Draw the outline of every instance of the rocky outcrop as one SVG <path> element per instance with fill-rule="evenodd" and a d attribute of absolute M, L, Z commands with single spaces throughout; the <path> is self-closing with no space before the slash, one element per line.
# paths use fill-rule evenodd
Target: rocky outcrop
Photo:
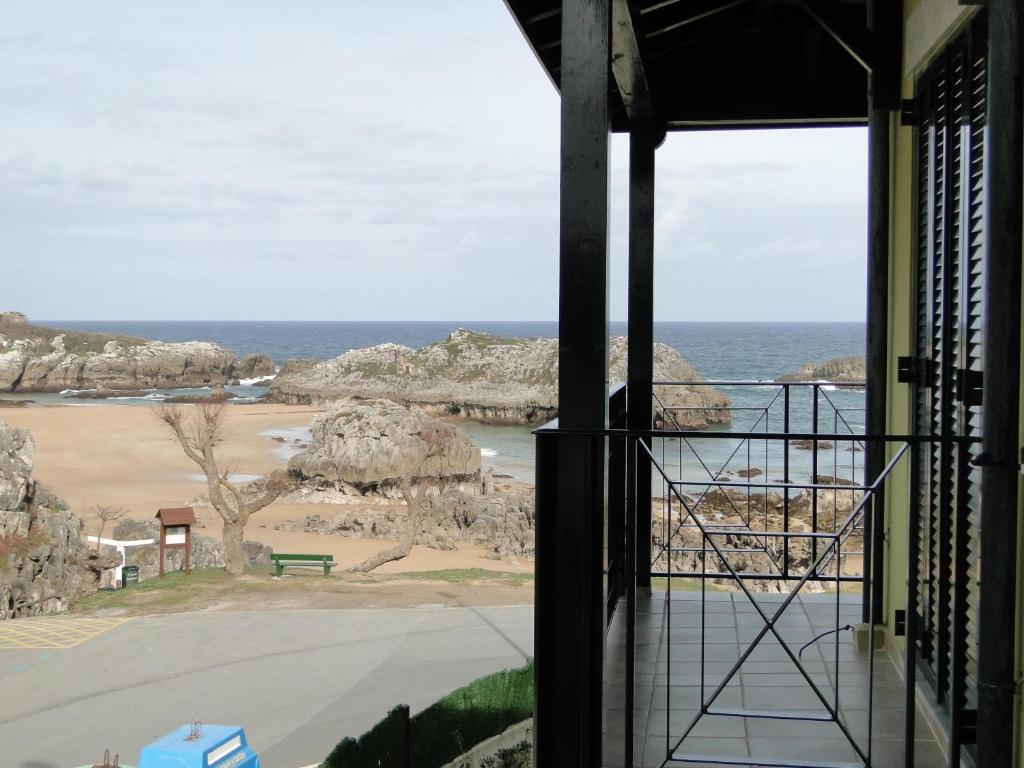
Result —
<path fill-rule="evenodd" d="M 293 358 L 286 360 L 279 373 L 282 377 L 301 373 L 309 370 L 317 366 L 321 362 L 315 358 Z"/>
<path fill-rule="evenodd" d="M 415 539 L 416 545 L 445 550 L 454 549 L 458 541 L 485 547 L 489 557 L 513 562 L 522 559 L 532 559 L 535 551 L 535 517 L 533 496 L 529 493 L 484 495 L 460 490 L 451 490 L 443 494 L 428 496 Z M 297 521 L 279 524 L 276 529 L 360 538 L 400 539 L 405 529 L 406 509 L 396 506 L 389 508 L 345 510 L 329 520 L 316 513 Z"/>
<path fill-rule="evenodd" d="M 821 363 L 805 363 L 797 374 L 786 374 L 777 378 L 777 382 L 811 381 L 818 382 L 851 383 L 862 383 L 866 381 L 866 358 L 862 356 L 847 356 L 827 360 Z"/>
<path fill-rule="evenodd" d="M 745 489 L 727 487 L 711 489 L 699 498 L 687 497 L 687 503 L 705 526 L 728 532 L 709 536 L 722 551 L 729 566 L 738 573 L 778 575 L 787 551 L 790 571 L 797 580 L 814 562 L 812 539 L 798 536 L 787 538 L 757 535 L 760 531 L 783 532 L 788 516 L 788 530 L 795 533 L 831 532 L 842 528 L 861 501 L 861 491 L 842 488 L 853 484 L 848 480 L 818 474 L 814 482 L 836 488 L 806 489 L 791 497 L 787 510 L 782 496 L 775 492 L 747 494 Z M 681 519 L 691 522 L 685 509 L 673 500 L 671 532 L 671 545 L 679 550 L 672 553 L 672 571 L 691 573 L 701 572 L 702 545 L 707 547 L 708 571 L 726 573 L 730 570 L 715 554 L 694 525 L 679 525 Z M 842 543 L 841 566 L 844 575 L 861 575 L 863 540 L 861 527 L 853 527 Z M 665 525 L 661 518 L 663 501 L 658 500 L 651 534 L 657 556 L 655 571 L 667 568 Z M 748 587 L 761 591 L 785 591 L 792 585 L 782 581 L 754 577 L 745 582 Z M 826 555 L 818 573 L 834 575 L 836 567 L 835 557 Z M 739 589 L 734 578 L 717 577 L 711 580 L 721 587 Z M 830 582 L 809 581 L 806 590 L 828 590 Z M 817 556 L 825 553 L 830 540 L 817 539 Z"/>
<path fill-rule="evenodd" d="M 230 383 L 241 378 L 249 379 L 274 375 L 276 369 L 272 360 L 264 355 L 249 355 L 240 362 L 234 353 L 210 342 L 165 343 L 128 337 L 67 331 L 0 319 L 0 391 L 39 392 L 57 392 L 69 389 L 134 390 L 151 388 L 196 387 Z"/>
<path fill-rule="evenodd" d="M 34 461 L 35 445 L 29 432 L 0 423 L 0 619 L 63 612 L 78 600 L 97 590 L 102 572 L 118 565 L 118 555 L 98 554 L 80 541 L 82 522 L 69 512 L 63 502 L 35 483 L 31 477 Z"/>
<path fill-rule="evenodd" d="M 461 329 L 450 334 L 446 341 L 417 349 L 390 343 L 353 351 L 305 369 L 284 369 L 272 385 L 271 401 L 303 404 L 320 403 L 348 397 L 363 399 L 385 398 L 437 415 L 455 416 L 493 423 L 517 424 L 546 422 L 557 415 L 558 339 L 533 339 L 505 338 Z M 704 385 L 657 388 L 666 406 L 689 409 L 676 412 L 681 427 L 692 428 L 730 421 L 728 411 L 714 410 L 730 401 L 723 395 Z M 673 349 L 661 343 L 655 345 L 655 381 L 699 381 L 699 374 Z M 609 349 L 610 381 L 620 382 L 625 380 L 627 349 L 625 337 L 612 338 Z"/>
<path fill-rule="evenodd" d="M 433 485 L 472 484 L 480 482 L 480 451 L 474 443 L 454 426 L 437 420 L 420 411 L 413 411 L 388 400 L 346 402 L 317 418 L 312 422 L 310 448 L 290 459 L 289 470 L 300 477 L 307 488 L 328 489 L 356 495 L 372 493 L 397 496 L 402 478 L 410 478 L 414 484 L 429 480 Z"/>
<path fill-rule="evenodd" d="M 193 530 L 191 537 L 190 562 L 192 568 L 221 568 L 225 566 L 223 546 L 221 541 L 198 534 Z M 126 564 L 139 567 L 140 581 L 159 575 L 159 546 L 147 546 L 126 547 Z M 154 520 L 143 520 L 123 519 L 114 530 L 112 536 L 115 540 L 124 541 L 144 539 L 159 539 L 159 525 Z M 245 541 L 243 545 L 247 566 L 262 566 L 271 565 L 270 555 L 274 552 L 271 547 L 253 541 Z M 184 554 L 181 549 L 167 550 L 166 571 L 179 571 L 184 569 Z"/>
<path fill-rule="evenodd" d="M 240 380 L 248 380 L 265 378 L 274 376 L 277 371 L 277 367 L 273 360 L 267 355 L 262 353 L 252 353 L 243 357 L 232 369 L 233 378 Z"/>

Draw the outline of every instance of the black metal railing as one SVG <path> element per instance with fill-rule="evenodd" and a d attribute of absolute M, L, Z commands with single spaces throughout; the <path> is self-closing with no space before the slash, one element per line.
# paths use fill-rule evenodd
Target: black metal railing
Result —
<path fill-rule="evenodd" d="M 875 544 L 861 536 L 865 520 L 873 516 L 898 464 L 906 463 L 911 476 L 931 442 L 947 443 L 960 452 L 974 440 L 961 437 L 863 434 L 861 424 L 852 415 L 863 409 L 849 397 L 842 401 L 821 383 L 715 382 L 716 387 L 765 387 L 765 404 L 730 406 L 749 415 L 748 424 L 731 423 L 728 430 L 689 428 L 679 414 L 689 409 L 708 410 L 700 405 L 673 405 L 661 382 L 654 405 L 663 429 L 625 429 L 624 390 L 615 390 L 610 398 L 611 427 L 603 430 L 563 429 L 553 423 L 537 430 L 538 444 L 557 445 L 599 456 L 603 441 L 608 469 L 593 474 L 604 479 L 604 537 L 608 615 L 625 614 L 624 701 L 614 703 L 625 712 L 624 749 L 632 753 L 636 702 L 637 582 L 652 574 L 667 592 L 667 648 L 671 649 L 673 584 L 680 579 L 697 580 L 701 596 L 700 622 L 686 625 L 700 631 L 700 705 L 692 722 L 667 728 L 664 761 L 746 765 L 749 761 L 687 754 L 686 741 L 704 718 L 779 718 L 825 724 L 840 730 L 861 765 L 871 767 L 872 753 L 875 631 L 866 632 L 868 665 L 859 696 L 867 695 L 867 727 L 855 733 L 842 714 L 838 640 L 841 596 L 851 582 L 864 582 L 863 601 L 881 605 L 882 588 L 860 564 Z M 811 688 L 823 712 L 814 715 L 775 713 L 717 706 L 722 693 L 741 673 L 759 643 L 767 638 L 778 644 L 784 659 Z M 762 625 L 724 675 L 706 674 L 704 652 L 704 601 L 710 588 L 731 590 L 747 599 Z M 835 621 L 822 636 L 832 636 L 834 663 L 826 683 L 813 679 L 779 625 L 798 597 L 810 591 L 835 603 Z M 919 574 L 915 551 L 915 526 L 920 525 L 916 494 L 909 494 L 909 606 L 914 606 Z M 915 675 L 908 675 L 905 704 L 905 749 L 912 765 L 915 736 Z M 865 477 L 861 454 L 870 445 L 881 446 L 888 460 L 876 477 Z M 907 669 L 916 670 L 916 614 L 912 608 L 907 615 Z M 648 498 L 654 508 L 652 531 L 638 530 L 639 511 Z M 638 487 L 639 466 L 651 466 L 651 487 Z M 637 559 L 645 536 L 652 536 L 654 557 Z M 665 708 L 671 710 L 671 675 L 666 675 Z M 765 592 L 774 592 L 769 609 L 760 604 Z M 805 444 L 810 453 L 796 454 Z"/>
<path fill-rule="evenodd" d="M 862 393 L 864 383 L 781 382 L 715 382 L 716 389 L 747 394 L 741 406 L 670 405 L 675 388 L 690 390 L 704 385 L 699 382 L 657 382 L 654 395 L 656 417 L 665 427 L 664 433 L 652 444 L 652 455 L 673 480 L 686 490 L 675 503 L 662 486 L 657 493 L 665 503 L 660 513 L 665 526 L 661 536 L 655 527 L 652 567 L 653 576 L 688 575 L 674 560 L 693 561 L 699 550 L 694 539 L 698 525 L 690 517 L 701 517 L 710 506 L 712 515 L 730 514 L 730 523 L 716 525 L 719 529 L 732 528 L 735 545 L 723 548 L 730 553 L 756 556 L 749 559 L 761 567 L 763 579 L 792 579 L 794 549 L 789 535 L 781 536 L 775 548 L 765 532 L 775 530 L 787 535 L 796 523 L 813 533 L 836 533 L 844 524 L 842 505 L 852 507 L 863 491 L 864 462 L 857 459 L 865 448 L 863 441 L 846 439 L 863 433 L 863 425 L 848 417 L 865 412 L 861 396 L 852 404 L 837 403 L 830 390 Z M 843 555 L 834 554 L 823 563 L 827 569 L 837 557 L 842 565 L 857 564 L 858 568 L 844 575 L 844 580 L 861 580 L 862 537 L 864 517 L 862 513 L 845 529 Z M 704 415 L 709 411 L 729 413 L 732 431 L 727 434 L 687 431 L 688 415 Z M 769 440 L 773 425 L 786 436 L 795 430 L 810 433 L 809 438 L 787 437 L 778 442 L 778 451 L 771 450 L 776 441 Z M 805 520 L 794 520 L 793 495 L 806 494 Z M 819 538 L 811 536 L 808 557 L 817 560 Z M 750 393 L 755 391 L 763 402 L 752 404 Z M 772 515 L 771 502 L 778 502 L 780 515 Z M 737 415 L 745 416 L 749 423 L 736 425 Z M 656 473 L 654 485 L 667 481 Z M 849 538 L 859 543 L 856 547 L 847 546 Z M 829 434 L 842 436 L 842 440 L 828 438 Z M 730 578 L 728 573 L 720 572 L 718 578 Z"/>

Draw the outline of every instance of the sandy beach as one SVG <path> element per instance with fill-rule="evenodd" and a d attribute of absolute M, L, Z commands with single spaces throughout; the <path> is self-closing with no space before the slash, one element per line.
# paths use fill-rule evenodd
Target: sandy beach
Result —
<path fill-rule="evenodd" d="M 7 409 L 0 412 L 0 421 L 31 430 L 36 442 L 37 452 L 34 477 L 65 500 L 93 533 L 92 508 L 96 505 L 124 505 L 132 518 L 151 519 L 160 507 L 190 505 L 205 492 L 205 482 L 196 466 L 185 457 L 172 434 L 149 407 L 102 405 L 38 407 Z M 294 438 L 290 432 L 306 427 L 319 410 L 308 406 L 260 405 L 228 406 L 224 443 L 219 449 L 222 465 L 230 465 L 239 477 L 263 475 L 287 465 L 286 447 Z M 252 516 L 245 537 L 272 546 L 276 551 L 331 553 L 342 568 L 354 564 L 392 543 L 382 539 L 361 539 L 274 530 L 276 524 L 315 513 L 331 518 L 341 509 L 336 505 L 276 503 Z M 486 558 L 482 548 L 462 544 L 456 551 L 439 551 L 417 546 L 407 559 L 380 567 L 381 573 L 467 568 L 524 572 L 532 571 L 532 564 L 513 564 Z M 195 504 L 203 535 L 220 538 L 220 517 L 210 507 Z"/>

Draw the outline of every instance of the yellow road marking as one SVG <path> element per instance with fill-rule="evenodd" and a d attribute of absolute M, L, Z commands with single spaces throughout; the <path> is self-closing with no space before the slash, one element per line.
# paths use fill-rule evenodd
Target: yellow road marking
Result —
<path fill-rule="evenodd" d="M 129 618 L 80 618 L 61 616 L 48 616 L 0 621 L 0 649 L 68 649 L 76 646 L 126 622 Z"/>

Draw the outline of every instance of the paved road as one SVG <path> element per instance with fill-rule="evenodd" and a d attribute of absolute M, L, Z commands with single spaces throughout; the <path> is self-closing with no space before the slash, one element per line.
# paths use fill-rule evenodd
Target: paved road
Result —
<path fill-rule="evenodd" d="M 320 761 L 341 737 L 361 734 L 397 702 L 420 710 L 451 690 L 489 672 L 521 665 L 532 652 L 532 607 L 323 610 L 181 614 L 133 619 L 73 648 L 49 650 L 0 649 L 0 768 L 67 768 L 101 759 L 105 748 L 121 754 L 123 763 L 136 764 L 141 746 L 188 721 L 243 725 L 266 768 L 297 768 Z"/>

